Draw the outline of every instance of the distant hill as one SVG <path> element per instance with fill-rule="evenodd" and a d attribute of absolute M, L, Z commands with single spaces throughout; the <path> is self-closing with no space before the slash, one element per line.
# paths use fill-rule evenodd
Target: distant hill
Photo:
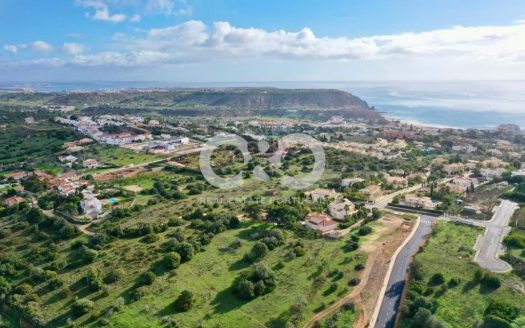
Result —
<path fill-rule="evenodd" d="M 347 92 L 331 89 L 287 89 L 265 88 L 213 88 L 211 89 L 180 89 L 130 90 L 114 92 L 80 92 L 58 93 L 20 93 L 4 94 L 0 96 L 0 100 L 8 98 L 23 98 L 27 100 L 41 101 L 45 104 L 78 106 L 93 114 L 126 110 L 141 111 L 158 110 L 165 114 L 174 111 L 182 115 L 189 115 L 210 114 L 221 116 L 234 115 L 240 116 L 261 115 L 285 115 L 296 112 L 300 116 L 330 117 L 335 115 L 377 122 L 383 122 L 384 118 L 368 106 L 365 101 Z"/>

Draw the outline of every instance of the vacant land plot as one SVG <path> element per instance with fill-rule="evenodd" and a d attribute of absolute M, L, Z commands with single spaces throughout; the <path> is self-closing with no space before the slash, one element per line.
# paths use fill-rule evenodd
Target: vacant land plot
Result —
<path fill-rule="evenodd" d="M 512 274 L 501 274 L 495 275 L 502 285 L 498 288 L 492 288 L 488 287 L 474 278 L 479 266 L 472 261 L 473 252 L 472 248 L 481 230 L 473 227 L 444 222 L 439 222 L 435 231 L 421 253 L 416 256 L 417 270 L 418 279 L 413 279 L 409 285 L 409 293 L 423 293 L 418 299 L 422 303 L 432 304 L 431 308 L 435 307 L 435 315 L 438 320 L 446 323 L 451 327 L 458 327 L 471 328 L 474 324 L 482 322 L 487 308 L 491 301 L 503 302 L 517 308 L 521 316 L 525 315 L 525 297 L 522 284 L 518 278 Z M 410 327 L 413 321 L 409 319 L 403 319 L 400 327 Z M 405 315 L 410 307 L 409 301 L 405 301 Z"/>
<path fill-rule="evenodd" d="M 223 326 L 228 327 L 284 327 L 292 306 L 297 303 L 307 304 L 303 314 L 304 319 L 350 292 L 348 281 L 358 276 L 359 272 L 354 269 L 355 265 L 366 262 L 366 256 L 363 252 L 345 253 L 343 241 L 311 240 L 303 240 L 306 255 L 283 262 L 284 266 L 278 270 L 278 263 L 282 261 L 291 250 L 285 246 L 272 251 L 263 261 L 276 271 L 277 287 L 273 292 L 248 302 L 240 301 L 234 296 L 230 288 L 237 274 L 246 268 L 239 262 L 242 257 L 253 245 L 248 235 L 271 228 L 264 224 L 252 224 L 240 230 L 227 231 L 215 237 L 205 252 L 198 254 L 190 263 L 182 265 L 177 271 L 176 276 L 166 278 L 162 288 L 154 286 L 156 292 L 140 301 L 132 304 L 120 313 L 110 319 L 117 326 L 159 327 L 159 314 L 172 314 L 181 327 L 190 327 L 201 324 L 205 327 Z M 187 313 L 174 313 L 168 309 L 179 293 L 185 289 L 191 289 L 196 295 L 196 305 Z M 239 249 L 232 251 L 225 250 L 239 238 L 243 244 Z M 330 275 L 336 270 L 342 274 L 335 276 Z M 287 243 L 293 242 L 294 238 L 288 238 Z"/>
<path fill-rule="evenodd" d="M 473 193 L 468 193 L 466 199 L 466 203 L 469 205 L 479 206 L 483 213 L 476 215 L 477 219 L 485 220 L 489 220 L 492 216 L 492 209 L 496 204 L 498 202 L 498 198 L 505 192 L 513 188 L 512 186 L 500 184 L 490 183 L 477 187 Z"/>
<path fill-rule="evenodd" d="M 95 149 L 93 153 L 95 157 L 99 159 L 103 163 L 107 163 L 116 165 L 121 166 L 127 166 L 141 164 L 150 162 L 161 159 L 164 157 L 156 155 L 143 153 L 137 153 L 128 149 L 120 147 L 101 146 Z"/>

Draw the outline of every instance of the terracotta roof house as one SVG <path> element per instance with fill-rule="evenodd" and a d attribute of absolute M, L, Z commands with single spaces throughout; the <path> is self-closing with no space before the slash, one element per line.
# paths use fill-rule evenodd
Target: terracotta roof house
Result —
<path fill-rule="evenodd" d="M 74 181 L 79 180 L 79 178 L 76 172 L 64 172 L 66 173 L 62 173 L 60 176 L 61 179 L 65 179 Z"/>
<path fill-rule="evenodd" d="M 5 177 L 6 178 L 12 178 L 18 181 L 24 178 L 28 175 L 28 173 L 20 171 L 19 172 L 15 172 L 6 174 Z"/>
<path fill-rule="evenodd" d="M 4 200 L 5 205 L 9 207 L 11 207 L 20 203 L 26 202 L 25 201 L 25 199 L 21 197 L 15 196 L 11 197 L 10 197 Z"/>
<path fill-rule="evenodd" d="M 319 231 L 324 233 L 325 232 L 331 231 L 337 228 L 337 223 L 328 216 L 324 214 L 318 213 L 309 213 L 305 220 L 307 226 L 314 230 Z"/>
<path fill-rule="evenodd" d="M 87 168 L 97 168 L 100 164 L 98 160 L 94 159 L 87 159 L 83 161 L 83 166 Z"/>

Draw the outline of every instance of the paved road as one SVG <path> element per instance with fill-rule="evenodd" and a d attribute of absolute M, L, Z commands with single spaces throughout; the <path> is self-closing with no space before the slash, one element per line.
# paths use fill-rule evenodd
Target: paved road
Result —
<path fill-rule="evenodd" d="M 375 328 L 389 328 L 394 327 L 396 317 L 400 304 L 402 293 L 405 285 L 405 281 L 410 262 L 419 249 L 424 243 L 428 234 L 431 233 L 432 227 L 432 221 L 436 220 L 435 217 L 420 215 L 421 219 L 421 222 L 417 230 L 412 238 L 405 246 L 398 255 L 388 283 L 388 284 L 375 326 Z"/>
<path fill-rule="evenodd" d="M 496 210 L 491 220 L 483 224 L 486 228 L 485 234 L 480 237 L 476 246 L 477 252 L 475 260 L 481 267 L 494 272 L 508 272 L 513 268 L 507 263 L 499 259 L 499 256 L 505 251 L 502 242 L 505 236 L 509 233 L 511 229 L 508 225 L 510 219 L 515 211 L 519 206 L 515 203 L 504 199 Z"/>

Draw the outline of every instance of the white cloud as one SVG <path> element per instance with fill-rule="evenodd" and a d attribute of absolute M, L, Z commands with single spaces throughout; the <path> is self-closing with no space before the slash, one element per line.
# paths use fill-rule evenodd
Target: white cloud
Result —
<path fill-rule="evenodd" d="M 161 13 L 167 15 L 192 15 L 192 7 L 188 5 L 186 0 L 147 0 L 145 7 L 146 12 Z"/>
<path fill-rule="evenodd" d="M 42 52 L 49 52 L 53 50 L 53 47 L 48 43 L 47 42 L 38 40 L 39 41 L 35 41 L 26 46 L 28 47 L 27 48 L 35 51 Z"/>
<path fill-rule="evenodd" d="M 85 45 L 77 43 L 64 43 L 62 47 L 62 50 L 67 53 L 71 55 L 79 55 L 85 52 L 86 48 Z"/>
<path fill-rule="evenodd" d="M 3 47 L 5 51 L 6 51 L 12 54 L 17 54 L 18 52 L 18 47 L 15 45 L 9 44 L 5 44 Z"/>
<path fill-rule="evenodd" d="M 45 53 L 50 52 L 54 49 L 53 48 L 49 43 L 42 41 L 38 40 L 31 43 L 25 44 L 6 44 L 3 46 L 4 50 L 12 54 L 17 54 L 19 51 L 24 50 L 29 50 L 37 52 Z"/>
<path fill-rule="evenodd" d="M 122 14 L 113 14 L 112 16 L 107 8 L 105 9 L 97 10 L 91 17 L 92 19 L 102 21 L 114 23 L 118 23 L 123 21 L 126 19 L 126 15 Z"/>
<path fill-rule="evenodd" d="M 90 18 L 94 20 L 102 21 L 106 22 L 117 23 L 125 21 L 128 17 L 124 14 L 112 14 L 110 13 L 108 4 L 102 0 L 76 0 L 76 4 L 87 8 L 91 8 L 95 10 L 94 14 L 86 13 L 85 15 Z"/>
<path fill-rule="evenodd" d="M 304 28 L 296 33 L 282 30 L 270 31 L 257 28 L 237 28 L 226 22 L 216 22 L 210 27 L 199 21 L 189 21 L 179 25 L 150 29 L 143 38 L 120 38 L 126 41 L 124 47 L 131 51 L 150 50 L 172 54 L 173 59 L 180 60 L 183 55 L 193 54 L 195 58 L 231 59 L 240 58 L 259 58 L 264 57 L 293 60 L 378 60 L 396 57 L 404 58 L 411 57 L 440 56 L 460 59 L 486 59 L 494 61 L 521 61 L 525 52 L 525 22 L 520 22 L 507 26 L 455 27 L 419 33 L 407 33 L 350 38 L 344 37 L 333 38 L 316 36 L 310 28 Z"/>
<path fill-rule="evenodd" d="M 140 22 L 141 20 L 141 16 L 137 14 L 136 14 L 131 17 L 129 19 L 130 22 Z"/>
<path fill-rule="evenodd" d="M 280 61 L 328 61 L 332 62 L 347 61 L 383 63 L 420 63 L 430 62 L 447 63 L 448 67 L 460 67 L 466 63 L 470 66 L 482 62 L 496 68 L 499 63 L 525 63 L 525 22 L 518 22 L 505 26 L 480 26 L 468 27 L 458 26 L 425 32 L 356 37 L 319 37 L 309 28 L 293 31 L 278 30 L 270 31 L 258 28 L 242 28 L 233 26 L 227 22 L 217 22 L 209 26 L 200 21 L 191 20 L 181 24 L 144 31 L 137 31 L 135 35 L 116 34 L 111 45 L 107 46 L 110 51 L 86 55 L 83 47 L 63 45 L 63 50 L 75 56 L 63 65 L 102 66 L 120 66 L 124 67 L 213 62 L 227 62 L 276 59 Z M 30 48 L 34 50 L 49 51 L 52 47 L 41 40 L 29 45 L 4 45 L 5 51 L 15 54 L 22 49 Z M 96 10 L 107 8 L 97 0 L 82 0 Z"/>

